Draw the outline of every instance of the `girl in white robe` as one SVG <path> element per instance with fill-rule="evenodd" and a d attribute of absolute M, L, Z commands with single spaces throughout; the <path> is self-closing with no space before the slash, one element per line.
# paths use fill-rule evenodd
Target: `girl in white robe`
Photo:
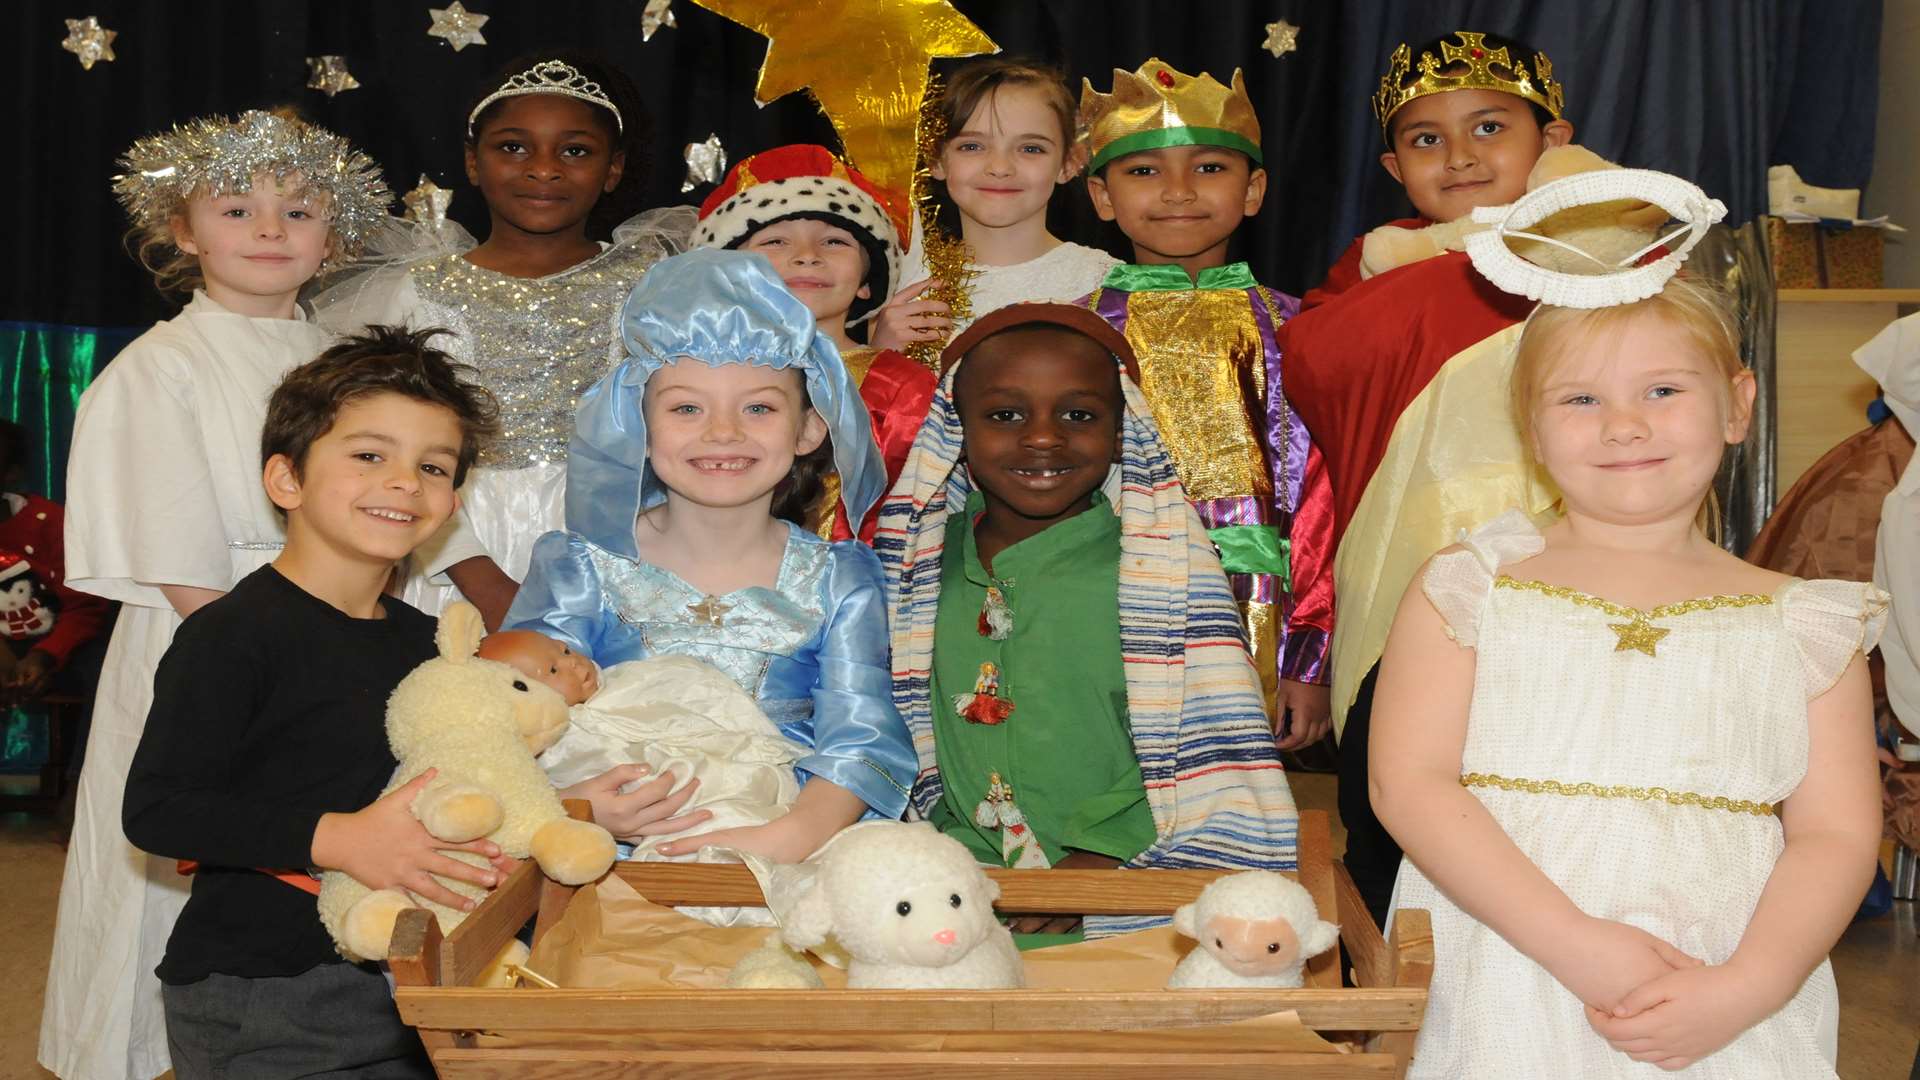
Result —
<path fill-rule="evenodd" d="M 39 1063 L 67 1080 L 148 1080 L 171 1067 L 159 983 L 154 973 L 191 883 L 173 863 L 132 848 L 122 832 L 121 807 L 126 777 L 151 703 L 154 671 L 187 610 L 216 597 L 279 553 L 284 521 L 262 492 L 260 441 L 267 399 L 285 372 L 322 352 L 331 338 L 297 309 L 294 296 L 326 259 L 351 254 L 390 198 L 372 162 L 329 132 L 281 116 L 251 111 L 236 121 L 213 117 L 135 143 L 116 187 L 163 289 L 204 283 L 179 315 L 154 327 L 120 352 L 86 391 L 77 410 L 69 468 L 65 542 L 70 586 L 123 603 L 99 683 L 60 898 L 38 1050 Z"/>

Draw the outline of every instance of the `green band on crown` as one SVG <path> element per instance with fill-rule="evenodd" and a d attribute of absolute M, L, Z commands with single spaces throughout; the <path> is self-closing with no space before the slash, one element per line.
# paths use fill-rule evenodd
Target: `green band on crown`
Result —
<path fill-rule="evenodd" d="M 1256 167 L 1264 165 L 1259 145 L 1240 135 L 1223 129 L 1192 126 L 1184 126 L 1139 132 L 1113 140 L 1094 157 L 1088 167 L 1089 173 L 1096 172 L 1117 157 L 1142 151 L 1184 145 L 1222 147 L 1247 154 Z"/>

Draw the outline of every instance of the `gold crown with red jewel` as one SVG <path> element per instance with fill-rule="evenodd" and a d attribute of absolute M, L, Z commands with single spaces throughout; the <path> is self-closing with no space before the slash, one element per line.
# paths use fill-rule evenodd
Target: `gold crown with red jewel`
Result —
<path fill-rule="evenodd" d="M 1089 146 L 1089 172 L 1096 172 L 1115 158 L 1143 150 L 1179 145 L 1223 146 L 1246 154 L 1256 166 L 1261 165 L 1260 128 L 1240 70 L 1234 70 L 1229 88 L 1204 72 L 1194 77 L 1178 71 L 1156 58 L 1150 58 L 1134 72 L 1114 69 L 1112 93 L 1102 94 L 1094 90 L 1090 80 L 1083 80 L 1078 123 Z"/>
<path fill-rule="evenodd" d="M 1526 60 L 1514 60 L 1507 46 L 1488 46 L 1482 33 L 1461 30 L 1452 35 L 1458 42 L 1439 41 L 1440 57 L 1424 50 L 1416 63 L 1407 44 L 1398 45 L 1371 103 L 1385 137 L 1391 117 L 1410 101 L 1433 94 L 1468 89 L 1483 89 L 1515 95 L 1543 108 L 1556 120 L 1563 116 L 1564 88 L 1552 78 L 1552 63 L 1544 52 L 1533 51 L 1531 71 Z"/>

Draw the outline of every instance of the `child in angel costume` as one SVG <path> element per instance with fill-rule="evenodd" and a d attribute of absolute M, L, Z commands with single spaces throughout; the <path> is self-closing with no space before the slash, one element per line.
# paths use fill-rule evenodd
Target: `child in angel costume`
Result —
<path fill-rule="evenodd" d="M 1013 302 L 1071 301 L 1090 292 L 1119 261 L 1106 251 L 1054 237 L 1047 227 L 1047 210 L 1057 188 L 1078 177 L 1086 158 L 1076 139 L 1076 107 L 1072 91 L 1058 69 L 997 55 L 964 62 L 945 82 L 933 106 L 942 133 L 926 163 L 942 213 L 957 217 L 958 241 L 970 262 L 947 272 L 964 280 L 932 281 L 925 236 L 915 237 L 903 261 L 903 290 L 877 315 L 872 340 L 887 346 L 946 341 L 979 318 Z M 966 294 L 965 316 L 954 315 L 954 306 L 936 297 L 958 293 Z"/>
<path fill-rule="evenodd" d="M 170 1067 L 156 967 L 189 890 L 171 860 L 153 859 L 130 846 L 121 831 L 122 788 L 152 701 L 154 671 L 181 621 L 277 556 L 284 540 L 283 521 L 261 488 L 259 443 L 268 397 L 285 372 L 319 355 L 330 337 L 295 305 L 298 292 L 325 264 L 350 259 L 384 216 L 390 197 L 374 163 L 334 134 L 297 120 L 256 110 L 234 120 L 210 116 L 137 141 L 122 160 L 114 190 L 131 217 L 141 256 L 164 291 L 191 291 L 184 310 L 129 344 L 87 389 L 78 406 L 69 465 L 65 555 L 68 587 L 123 603 L 99 684 L 60 899 L 39 1047 L 39 1062 L 63 1078 L 154 1077 Z"/>
<path fill-rule="evenodd" d="M 981 863 L 1025 867 L 1189 867 L 1291 869 L 1298 817 L 1266 723 L 1258 679 L 1240 640 L 1237 611 L 1213 547 L 1184 496 L 1174 464 L 1131 377 L 1136 369 L 1130 344 L 1094 313 L 1067 303 L 1009 305 L 976 322 L 946 350 L 947 374 L 900 482 L 884 504 L 875 544 L 887 572 L 895 699 L 912 732 L 920 770 L 912 799 L 914 813 L 965 843 Z M 1080 933 L 1080 917 L 1019 919 L 1016 933 Z M 1089 917 L 1085 933 L 1118 933 L 1166 920 Z"/>
<path fill-rule="evenodd" d="M 1865 652 L 1874 646 L 1886 617 L 1886 595 L 1867 583 L 1794 579 L 1741 562 L 1708 538 L 1711 486 L 1726 448 L 1745 439 L 1757 385 L 1740 360 L 1738 326 L 1720 296 L 1675 274 L 1690 247 L 1725 210 L 1689 183 L 1663 174 L 1621 169 L 1569 177 L 1522 197 L 1496 228 L 1466 241 L 1475 266 L 1500 288 L 1543 301 L 1520 334 L 1509 395 L 1522 446 L 1561 494 L 1543 525 L 1519 508 L 1492 519 L 1428 561 L 1401 600 L 1380 667 L 1370 754 L 1373 805 L 1405 852 L 1393 904 L 1431 913 L 1435 948 L 1433 983 L 1409 1077 L 1639 1077 L 1655 1073 L 1729 1080 L 1833 1078 L 1839 1004 L 1826 954 L 1851 919 L 1872 875 L 1881 830 Z M 1620 199 L 1645 199 L 1683 220 L 1670 254 L 1644 266 L 1582 277 L 1525 262 L 1508 245 L 1553 210 Z"/>
<path fill-rule="evenodd" d="M 1139 359 L 1140 385 L 1190 498 L 1229 575 L 1281 749 L 1300 749 L 1327 733 L 1327 657 L 1333 625 L 1331 495 L 1319 454 L 1283 387 L 1277 333 L 1299 307 L 1296 300 L 1257 283 L 1245 262 L 1226 262 L 1229 241 L 1244 219 L 1258 212 L 1266 192 L 1258 121 L 1237 70 L 1230 89 L 1208 75 L 1188 76 L 1153 58 L 1132 73 L 1115 69 L 1111 94 L 1083 87 L 1080 114 L 1090 153 L 1088 188 L 1099 217 L 1117 222 L 1132 244 L 1135 262 L 1114 267 L 1085 303 L 1123 333 Z"/>
<path fill-rule="evenodd" d="M 614 320 L 621 302 L 654 262 L 683 247 L 694 217 L 686 207 L 646 212 L 614 226 L 610 243 L 592 240 L 595 208 L 642 182 L 647 120 L 633 85 L 617 68 L 588 55 L 550 55 L 517 59 L 476 98 L 465 131 L 467 176 L 486 200 L 491 224 L 487 239 L 476 246 L 453 225 L 382 231 L 391 250 L 327 287 L 314 299 L 317 319 L 346 333 L 372 323 L 445 328 L 453 334 L 441 344 L 476 371 L 502 407 L 502 431 L 465 487 L 461 512 L 436 541 L 416 553 L 403 598 L 432 615 L 460 595 L 475 603 L 489 627 L 497 627 L 526 568 L 534 540 L 561 525 L 567 449 L 579 396 L 614 363 Z"/>
<path fill-rule="evenodd" d="M 847 521 L 863 521 L 885 475 L 863 404 L 834 346 L 764 256 L 703 248 L 671 258 L 646 277 L 621 309 L 624 360 L 583 397 L 569 455 L 567 528 L 537 542 L 527 580 L 509 614 L 508 629 L 538 631 L 602 667 L 658 655 L 687 656 L 706 662 L 732 678 L 785 737 L 806 751 L 791 767 L 800 790 L 788 812 L 770 822 L 658 842 L 652 850 L 669 858 L 719 844 L 781 862 L 797 862 L 856 819 L 899 817 L 914 773 L 912 746 L 891 700 L 879 565 L 871 550 L 856 541 L 827 542 L 805 527 L 825 470 L 837 470 Z"/>

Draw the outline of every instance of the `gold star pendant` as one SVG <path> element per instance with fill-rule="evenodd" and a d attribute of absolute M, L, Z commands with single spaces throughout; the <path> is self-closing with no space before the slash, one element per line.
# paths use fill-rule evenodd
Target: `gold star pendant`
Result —
<path fill-rule="evenodd" d="M 324 55 L 305 58 L 311 74 L 306 87 L 323 91 L 330 99 L 342 91 L 359 88 L 360 84 L 348 69 L 344 57 L 337 55 Z"/>
<path fill-rule="evenodd" d="M 725 614 L 729 611 L 732 605 L 720 601 L 717 597 L 708 596 L 699 602 L 687 605 L 687 611 L 698 621 L 712 627 L 722 627 Z"/>
<path fill-rule="evenodd" d="M 428 8 L 432 24 L 427 33 L 431 36 L 442 37 L 455 52 L 460 51 L 469 45 L 483 45 L 487 43 L 479 29 L 490 19 L 488 15 L 468 12 L 458 0 L 453 0 L 445 9 Z"/>
<path fill-rule="evenodd" d="M 1614 651 L 1639 651 L 1651 657 L 1656 655 L 1655 646 L 1670 633 L 1669 629 L 1656 626 L 1642 618 L 1636 618 L 1630 623 L 1608 623 L 1609 629 L 1616 633 L 1618 640 Z"/>
<path fill-rule="evenodd" d="M 844 0 L 828 4 L 796 3 L 792 0 L 695 0 L 701 6 L 769 38 L 769 46 L 756 86 L 756 101 L 763 105 L 800 88 L 809 89 L 837 131 L 848 157 L 869 179 L 904 198 L 909 191 L 918 154 L 917 127 L 932 58 L 969 56 L 998 51 L 998 46 L 946 0 Z"/>
<path fill-rule="evenodd" d="M 69 33 L 60 46 L 75 55 L 84 70 L 90 70 L 96 61 L 114 61 L 116 58 L 111 46 L 118 32 L 102 27 L 95 15 L 79 19 L 65 19 Z"/>
<path fill-rule="evenodd" d="M 1267 36 L 1262 46 L 1277 59 L 1289 52 L 1297 51 L 1301 28 L 1283 19 L 1266 25 Z"/>

